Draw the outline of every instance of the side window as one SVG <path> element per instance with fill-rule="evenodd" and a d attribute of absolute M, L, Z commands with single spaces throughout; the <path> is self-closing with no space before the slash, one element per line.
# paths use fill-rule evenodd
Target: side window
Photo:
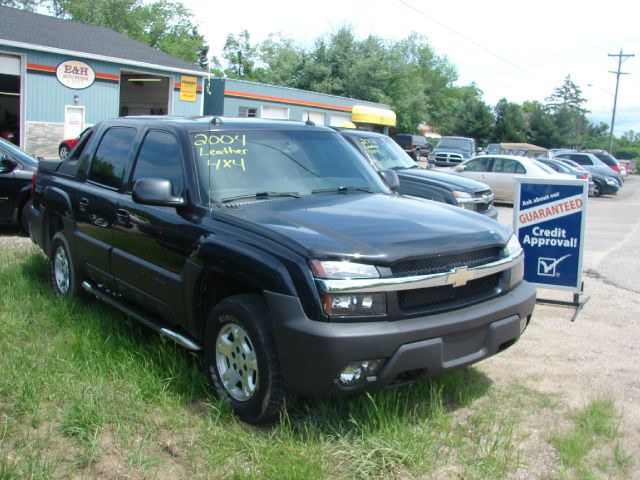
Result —
<path fill-rule="evenodd" d="M 504 171 L 504 159 L 500 158 L 495 158 L 493 162 L 492 171 L 492 172 L 499 173 L 503 173 Z"/>
<path fill-rule="evenodd" d="M 526 170 L 524 166 L 521 163 L 517 162 L 513 162 L 516 164 L 515 173 L 518 174 L 526 174 Z"/>
<path fill-rule="evenodd" d="M 182 155 L 176 138 L 173 134 L 166 132 L 152 130 L 148 132 L 145 137 L 138 155 L 131 181 L 129 187 L 129 192 L 132 188 L 136 181 L 142 178 L 156 178 L 167 179 L 171 181 L 174 195 L 181 195 L 183 190 L 184 185 L 182 169 Z"/>
<path fill-rule="evenodd" d="M 121 181 L 124 169 L 128 161 L 131 148 L 137 133 L 135 128 L 125 127 L 113 127 L 106 131 L 101 140 L 90 167 L 88 175 L 89 180 L 105 186 L 117 189 L 121 187 Z"/>
<path fill-rule="evenodd" d="M 485 172 L 489 171 L 489 166 L 492 159 L 493 158 L 487 157 L 471 161 L 466 165 L 465 171 L 478 172 Z"/>
<path fill-rule="evenodd" d="M 571 160 L 572 160 L 581 165 L 590 165 L 590 163 L 588 160 L 588 159 L 581 155 L 575 154 L 573 154 L 570 156 Z"/>
<path fill-rule="evenodd" d="M 80 159 L 86 149 L 88 143 L 93 134 L 93 130 L 87 129 L 82 135 L 80 140 L 76 147 L 72 150 L 71 154 L 63 162 L 57 172 L 64 175 L 75 176 L 80 165 Z"/>

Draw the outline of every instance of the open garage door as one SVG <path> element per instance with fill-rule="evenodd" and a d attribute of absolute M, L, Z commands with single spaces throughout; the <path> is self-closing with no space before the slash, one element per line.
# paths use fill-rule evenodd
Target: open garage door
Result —
<path fill-rule="evenodd" d="M 20 146 L 20 106 L 21 84 L 21 61 L 19 57 L 4 55 L 0 55 L 0 137 Z"/>
<path fill-rule="evenodd" d="M 126 71 L 122 71 L 120 83 L 120 116 L 145 115 L 165 115 L 169 114 L 170 81 L 168 77 L 138 73 Z"/>

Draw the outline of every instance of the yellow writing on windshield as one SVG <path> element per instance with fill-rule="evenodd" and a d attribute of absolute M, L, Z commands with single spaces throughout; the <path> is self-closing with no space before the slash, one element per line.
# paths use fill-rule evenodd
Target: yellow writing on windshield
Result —
<path fill-rule="evenodd" d="M 199 133 L 194 135 L 194 139 L 193 144 L 198 158 L 206 162 L 207 166 L 216 170 L 233 169 L 239 168 L 244 172 L 246 172 L 245 158 L 248 153 L 246 135 L 242 134 L 234 135 L 222 134 Z"/>
<path fill-rule="evenodd" d="M 376 156 L 380 154 L 380 150 L 378 144 L 374 141 L 376 140 L 365 138 L 360 138 L 359 141 L 362 146 L 367 152 L 373 156 Z"/>

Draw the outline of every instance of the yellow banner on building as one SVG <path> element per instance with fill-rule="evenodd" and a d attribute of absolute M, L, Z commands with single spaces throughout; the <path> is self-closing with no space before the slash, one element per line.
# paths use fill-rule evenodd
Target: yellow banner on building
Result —
<path fill-rule="evenodd" d="M 180 89 L 180 100 L 185 101 L 196 102 L 197 86 L 197 78 L 192 76 L 181 76 Z"/>

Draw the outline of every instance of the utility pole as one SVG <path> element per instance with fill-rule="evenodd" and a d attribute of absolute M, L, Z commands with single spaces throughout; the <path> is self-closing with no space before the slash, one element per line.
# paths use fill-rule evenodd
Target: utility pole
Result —
<path fill-rule="evenodd" d="M 608 72 L 616 74 L 616 85 L 614 97 L 614 102 L 612 114 L 611 126 L 609 138 L 609 145 L 608 149 L 610 154 L 612 154 L 613 135 L 616 112 L 618 92 L 619 85 L 620 75 L 629 74 L 625 72 L 621 72 L 621 67 L 622 63 L 630 57 L 634 57 L 634 54 L 623 54 L 622 47 L 619 54 L 608 54 L 609 57 L 618 57 L 618 67 L 617 71 L 610 71 Z"/>

